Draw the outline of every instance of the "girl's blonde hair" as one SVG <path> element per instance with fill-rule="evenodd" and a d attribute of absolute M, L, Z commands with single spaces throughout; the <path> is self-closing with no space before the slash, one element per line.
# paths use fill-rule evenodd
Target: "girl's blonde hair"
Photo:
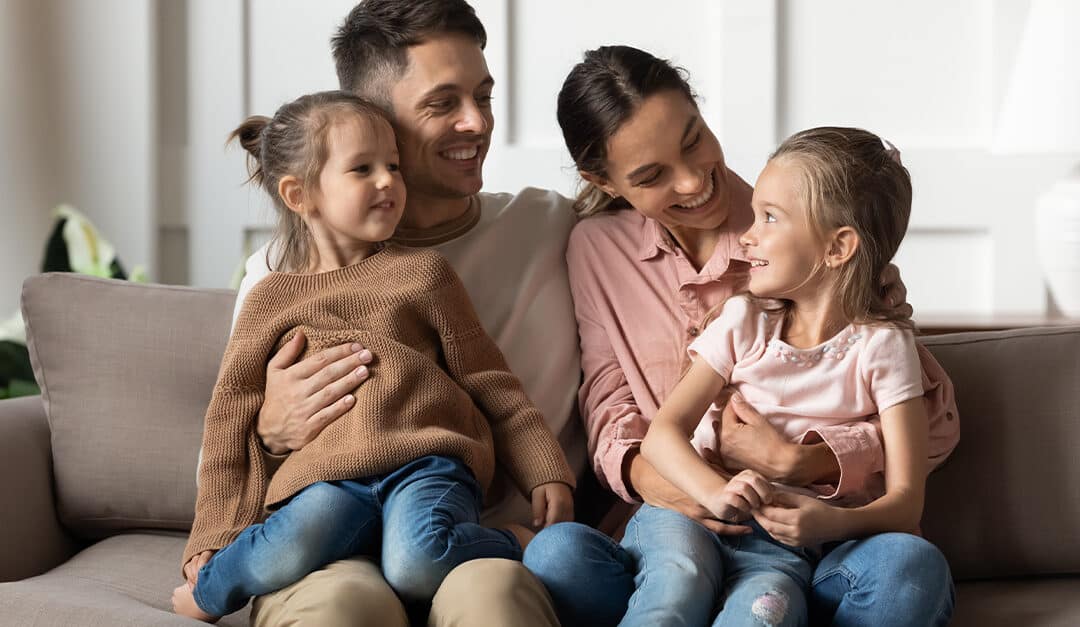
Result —
<path fill-rule="evenodd" d="M 300 215 L 288 208 L 278 191 L 279 182 L 287 175 L 299 178 L 306 192 L 317 187 L 320 173 L 328 157 L 327 132 L 343 114 L 358 115 L 375 125 L 384 124 L 391 128 L 390 121 L 378 107 L 348 92 L 335 90 L 308 94 L 281 106 L 272 117 L 250 116 L 229 135 L 228 142 L 238 141 L 248 154 L 249 181 L 261 186 L 271 197 L 278 216 L 278 223 L 267 251 L 267 265 L 277 270 L 298 271 L 309 266 L 313 249 L 311 235 Z M 276 259 L 270 260 L 271 251 L 275 251 Z"/>
<path fill-rule="evenodd" d="M 897 312 L 886 300 L 878 279 L 896 253 L 908 227 L 912 198 L 911 179 L 895 148 L 887 147 L 879 136 L 861 129 L 838 127 L 819 127 L 796 133 L 783 142 L 769 159 L 788 161 L 801 170 L 800 193 L 807 207 L 810 226 L 822 240 L 828 232 L 841 227 L 850 227 L 858 234 L 859 244 L 852 258 L 838 268 L 829 270 L 837 273 L 837 293 L 845 319 L 864 324 L 885 324 L 913 329 L 912 321 Z M 778 309 L 786 309 L 789 303 L 783 303 Z"/>

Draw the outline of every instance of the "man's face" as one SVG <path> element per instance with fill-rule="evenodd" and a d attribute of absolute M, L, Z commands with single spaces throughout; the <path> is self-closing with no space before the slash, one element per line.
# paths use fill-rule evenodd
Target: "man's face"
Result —
<path fill-rule="evenodd" d="M 482 165 L 489 147 L 493 123 L 491 96 L 493 84 L 482 50 L 474 39 L 460 34 L 443 34 L 408 49 L 408 67 L 390 91 L 390 95 L 401 158 L 401 168 L 411 197 L 460 198 L 474 194 L 482 188 Z"/>

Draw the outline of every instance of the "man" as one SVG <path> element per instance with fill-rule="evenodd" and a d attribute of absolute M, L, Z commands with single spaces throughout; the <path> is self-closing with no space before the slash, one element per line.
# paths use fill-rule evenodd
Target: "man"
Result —
<path fill-rule="evenodd" d="M 462 278 L 483 323 L 562 444 L 575 474 L 585 467 L 584 437 L 574 411 L 580 369 L 575 324 L 563 253 L 575 217 L 567 199 L 555 193 L 527 188 L 516 195 L 481 193 L 483 164 L 491 139 L 493 119 L 490 103 L 493 84 L 483 53 L 487 34 L 470 6 L 462 0 L 365 0 L 353 9 L 331 42 L 340 86 L 385 108 L 394 123 L 408 195 L 404 215 L 394 240 L 408 246 L 432 246 L 446 256 Z M 271 460 L 303 446 L 348 408 L 374 357 L 356 345 L 344 345 L 301 359 L 304 339 L 299 337 L 280 352 L 268 365 L 265 403 L 258 419 L 258 432 Z M 364 557 L 334 563 L 289 587 L 254 601 L 253 624 L 265 625 L 301 622 L 322 625 L 407 625 L 406 613 L 373 561 Z M 429 624 L 557 625 L 553 609 L 541 584 L 519 563 L 506 560 L 481 560 L 464 564 L 449 575 L 433 601 Z M 501 475 L 487 496 L 486 523 L 532 522 L 527 503 Z M 274 255 L 263 248 L 249 259 L 236 310 L 252 286 L 269 272 Z"/>

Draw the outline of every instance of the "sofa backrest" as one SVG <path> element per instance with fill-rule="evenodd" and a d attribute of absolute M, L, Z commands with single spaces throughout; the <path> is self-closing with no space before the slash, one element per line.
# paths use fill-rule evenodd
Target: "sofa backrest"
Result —
<path fill-rule="evenodd" d="M 951 458 L 929 478 L 923 529 L 926 537 L 941 548 L 950 562 L 954 576 L 961 579 L 1042 574 L 1080 573 L 1080 437 L 1080 325 L 927 337 L 924 341 L 949 374 L 955 386 L 961 423 L 961 439 Z"/>
<path fill-rule="evenodd" d="M 21 294 L 30 355 L 48 417 L 51 435 L 58 510 L 63 524 L 75 535 L 96 539 L 132 528 L 187 530 L 192 522 L 196 492 L 195 475 L 205 412 L 228 337 L 235 292 L 133 283 L 62 273 L 37 275 L 26 280 Z"/>

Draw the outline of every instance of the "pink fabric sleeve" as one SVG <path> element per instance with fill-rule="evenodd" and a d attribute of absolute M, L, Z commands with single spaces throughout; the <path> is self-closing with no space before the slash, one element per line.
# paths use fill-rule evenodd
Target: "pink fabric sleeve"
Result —
<path fill-rule="evenodd" d="M 735 363 L 748 352 L 757 337 L 761 326 L 758 322 L 759 313 L 746 296 L 734 296 L 726 301 L 718 317 L 706 327 L 699 337 L 694 340 L 687 349 L 691 357 L 699 356 L 715 370 L 725 381 L 730 382 Z"/>
<path fill-rule="evenodd" d="M 910 331 L 892 328 L 877 328 L 868 340 L 868 344 L 860 356 L 859 367 L 874 403 L 880 412 L 898 404 L 923 395 L 922 374 L 913 335 Z"/>
<path fill-rule="evenodd" d="M 867 421 L 812 430 L 803 436 L 802 443 L 824 442 L 835 454 L 842 473 L 837 486 L 822 484 L 811 486 L 826 499 L 835 499 L 865 492 L 874 475 L 884 472 L 884 459 L 879 418 L 875 416 Z M 931 465 L 935 467 L 943 463 L 955 448 L 959 440 L 959 420 L 952 383 L 938 362 L 921 343 L 914 342 L 921 372 L 921 385 L 929 423 L 929 442 L 928 455 Z"/>

